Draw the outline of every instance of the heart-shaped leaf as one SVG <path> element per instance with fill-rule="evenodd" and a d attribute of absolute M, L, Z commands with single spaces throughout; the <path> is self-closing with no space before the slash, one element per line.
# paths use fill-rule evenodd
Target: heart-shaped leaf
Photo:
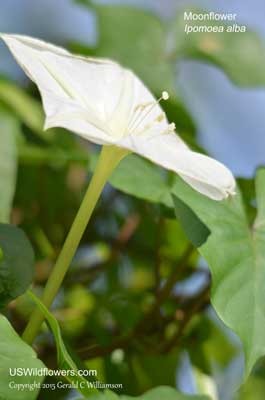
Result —
<path fill-rule="evenodd" d="M 265 169 L 260 169 L 257 174 L 256 181 L 256 193 L 258 212 L 253 226 L 249 227 L 247 217 L 240 194 L 221 202 L 215 202 L 194 191 L 179 179 L 175 185 L 173 193 L 190 207 L 201 221 L 210 229 L 211 233 L 206 242 L 198 249 L 208 262 L 212 275 L 212 303 L 221 319 L 232 329 L 236 332 L 243 342 L 245 353 L 245 376 L 248 376 L 256 361 L 265 354 L 265 298 L 264 294 L 265 274 L 265 175 Z"/>

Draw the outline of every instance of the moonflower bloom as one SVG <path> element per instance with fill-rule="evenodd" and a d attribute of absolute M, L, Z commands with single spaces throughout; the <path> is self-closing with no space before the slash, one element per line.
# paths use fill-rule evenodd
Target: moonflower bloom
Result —
<path fill-rule="evenodd" d="M 33 38 L 17 35 L 2 34 L 1 36 L 29 78 L 36 83 L 40 91 L 46 116 L 45 129 L 53 127 L 62 127 L 74 132 L 86 139 L 97 144 L 115 146 L 140 155 L 163 167 L 180 175 L 188 184 L 201 193 L 215 200 L 221 200 L 235 193 L 235 181 L 230 171 L 218 161 L 204 155 L 191 151 L 176 133 L 174 123 L 168 123 L 166 116 L 160 105 L 161 101 L 166 101 L 169 96 L 167 92 L 163 92 L 160 99 L 156 100 L 139 78 L 131 71 L 110 60 L 105 59 L 91 58 L 74 55 L 63 49 Z"/>

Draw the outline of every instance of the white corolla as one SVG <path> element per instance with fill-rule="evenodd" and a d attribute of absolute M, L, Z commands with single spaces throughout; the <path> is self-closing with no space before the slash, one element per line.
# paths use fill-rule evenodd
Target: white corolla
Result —
<path fill-rule="evenodd" d="M 203 194 L 215 200 L 221 200 L 235 193 L 235 181 L 230 171 L 218 161 L 201 154 L 191 151 L 176 133 L 174 123 L 169 124 L 160 104 L 162 100 L 167 100 L 169 96 L 167 92 L 163 92 L 160 99 L 156 100 L 140 79 L 131 71 L 122 67 L 118 64 L 106 59 L 90 58 L 74 55 L 61 48 L 30 37 L 16 35 L 2 34 L 1 36 L 18 62 L 30 79 L 36 83 L 41 94 L 46 115 L 45 128 L 58 127 L 63 127 L 72 131 L 92 142 L 103 145 L 113 145 L 138 154 L 178 174 L 192 187 Z"/>

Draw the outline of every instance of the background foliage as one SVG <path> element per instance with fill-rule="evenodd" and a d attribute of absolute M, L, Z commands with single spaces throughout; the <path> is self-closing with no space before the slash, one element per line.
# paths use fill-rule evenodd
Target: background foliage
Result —
<path fill-rule="evenodd" d="M 98 369 L 98 379 L 104 382 L 122 383 L 124 389 L 118 392 L 123 400 L 146 393 L 140 400 L 206 399 L 205 394 L 214 399 L 263 399 L 265 370 L 263 359 L 256 363 L 265 353 L 263 284 L 264 280 L 264 169 L 260 169 L 255 179 L 238 179 L 238 196 L 221 203 L 211 201 L 196 193 L 175 176 L 136 156 L 130 156 L 121 163 L 107 186 L 52 310 L 53 314 L 45 314 L 54 335 L 44 327 L 38 339 L 36 349 L 39 358 L 16 334 L 22 332 L 33 306 L 31 298 L 25 292 L 34 278 L 34 293 L 39 294 L 47 279 L 80 203 L 94 167 L 98 149 L 82 141 L 63 129 L 42 130 L 44 117 L 38 94 L 33 86 L 22 87 L 2 76 L 0 82 L 0 300 L 3 315 L 0 320 L 0 355 L 8 360 L 0 365 L 0 371 L 15 363 L 7 349 L 16 344 L 16 362 L 39 366 L 43 363 L 50 368 L 71 367 Z M 100 5 L 84 0 L 79 2 L 88 11 L 92 11 L 97 19 L 98 39 L 95 46 L 73 41 L 66 44 L 74 53 L 113 58 L 136 72 L 157 96 L 165 89 L 171 93 L 170 101 L 164 105 L 169 121 L 175 122 L 178 132 L 194 149 L 206 152 L 198 141 L 196 124 L 175 85 L 179 62 L 184 59 L 200 60 L 222 70 L 234 85 L 250 88 L 265 85 L 264 53 L 264 43 L 250 30 L 245 34 L 200 34 L 184 36 L 182 11 L 166 23 L 151 13 L 124 5 Z M 60 390 L 52 392 L 43 390 L 38 394 L 39 399 L 53 398 L 62 399 L 74 398 L 76 394 Z M 238 391 L 242 355 L 241 342 L 244 346 L 246 361 L 244 386 Z M 4 381 L 0 383 L 0 397 L 11 399 Z M 116 400 L 115 393 L 104 393 L 99 399 Z M 176 392 L 175 388 L 195 393 L 192 397 Z M 224 323 L 237 333 L 238 337 L 225 327 Z M 235 381 L 230 384 L 228 378 L 232 373 Z M 31 393 L 32 400 L 38 393 Z M 170 387 L 153 389 L 165 385 Z M 35 254 L 34 264 L 32 246 Z"/>

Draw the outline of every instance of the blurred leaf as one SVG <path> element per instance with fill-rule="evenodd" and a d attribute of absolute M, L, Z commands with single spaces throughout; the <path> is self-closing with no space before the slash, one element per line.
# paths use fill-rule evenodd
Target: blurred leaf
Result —
<path fill-rule="evenodd" d="M 10 215 L 16 183 L 17 161 L 16 138 L 18 131 L 18 124 L 16 120 L 12 116 L 7 114 L 0 111 L 0 222 L 8 223 L 10 219 Z"/>
<path fill-rule="evenodd" d="M 47 141 L 51 138 L 52 130 L 45 132 L 43 131 L 44 121 L 44 115 L 41 103 L 29 95 L 22 89 L 14 83 L 0 79 L 0 100 L 10 108 L 22 121 L 26 125 L 43 140 Z"/>
<path fill-rule="evenodd" d="M 211 269 L 213 282 L 212 293 L 212 302 L 220 318 L 232 329 L 236 332 L 243 342 L 246 359 L 245 376 L 248 376 L 252 368 L 258 359 L 265 354 L 265 339 L 264 334 L 265 326 L 264 287 L 265 275 L 263 266 L 264 262 L 265 228 L 265 169 L 259 169 L 256 179 L 256 189 L 258 208 L 258 212 L 253 228 L 249 228 L 247 219 L 240 194 L 220 202 L 213 201 L 201 195 L 190 188 L 183 181 L 177 181 L 173 192 L 195 212 L 205 225 L 210 229 L 211 233 L 206 243 L 198 249 L 208 262 Z"/>
<path fill-rule="evenodd" d="M 90 47 L 87 45 L 86 44 L 75 41 L 71 41 L 68 46 L 69 50 L 74 53 L 77 54 L 81 55 L 80 54 L 91 57 L 95 56 L 96 49 L 94 48 L 96 47 Z"/>
<path fill-rule="evenodd" d="M 32 247 L 24 232 L 18 228 L 10 225 L 0 224 L 0 245 L 3 255 L 0 261 L 0 308 L 4 307 L 9 302 L 25 292 L 32 282 L 35 268 L 34 261 L 34 255 Z"/>
<path fill-rule="evenodd" d="M 218 400 L 218 396 L 217 389 L 215 381 L 213 377 L 206 374 L 205 374 L 198 369 L 197 368 L 193 368 L 193 375 L 195 379 L 197 389 L 199 393 L 207 394 L 212 400 Z"/>
<path fill-rule="evenodd" d="M 142 395 L 138 397 L 135 399 L 141 400 L 162 400 L 160 399 L 167 400 L 209 400 L 209 396 L 199 395 L 189 395 L 181 393 L 178 391 L 170 387 L 165 386 L 161 386 L 153 389 Z M 132 400 L 136 398 L 135 397 L 126 396 L 122 396 L 120 400 Z"/>
<path fill-rule="evenodd" d="M 226 32 L 226 24 L 217 21 L 209 20 L 184 20 L 183 14 L 184 10 L 177 15 L 177 17 L 174 29 L 176 56 L 178 60 L 182 58 L 200 60 L 215 65 L 223 70 L 234 83 L 241 86 L 256 86 L 265 85 L 265 45 L 255 32 L 251 32 L 247 27 L 247 31 L 243 33 Z M 185 31 L 185 24 L 192 26 L 215 26 L 217 27 L 224 26 L 224 32 L 218 32 L 204 33 L 200 32 L 187 34 Z M 187 7 L 184 11 L 200 14 L 206 14 L 208 11 L 193 7 Z M 239 22 L 235 21 L 231 21 L 228 25 L 232 25 Z"/>
<path fill-rule="evenodd" d="M 87 167 L 88 161 L 85 162 L 86 155 L 85 150 L 80 149 L 80 143 L 76 141 L 66 146 L 67 141 L 73 135 L 67 134 L 63 131 L 62 142 L 54 143 L 50 146 L 45 146 L 39 147 L 30 145 L 25 148 L 24 145 L 18 147 L 18 151 L 20 156 L 20 163 L 18 172 L 17 187 L 15 199 L 15 213 L 19 214 L 19 221 L 28 232 L 32 232 L 32 241 L 37 242 L 33 231 L 38 225 L 43 229 L 54 248 L 60 244 L 70 227 L 83 196 L 83 189 L 86 185 Z M 57 140 L 57 135 L 53 138 Z"/>
<path fill-rule="evenodd" d="M 163 258 L 172 260 L 174 263 L 179 260 L 184 253 L 188 246 L 189 242 L 185 233 L 181 225 L 178 220 L 171 218 L 173 219 L 167 219 L 163 221 L 163 229 L 162 233 L 161 242 L 160 253 Z M 191 257 L 196 261 L 197 259 L 197 252 L 194 252 L 194 256 L 190 257 L 189 263 L 191 263 Z"/>
<path fill-rule="evenodd" d="M 265 387 L 265 379 L 257 376 L 251 376 L 245 384 L 240 388 L 240 392 L 238 394 L 236 398 L 236 400 L 262 400 L 264 399 Z"/>
<path fill-rule="evenodd" d="M 65 370 L 75 371 L 77 375 L 71 376 L 71 373 L 65 377 L 70 383 L 76 383 L 78 387 L 79 392 L 86 396 L 91 396 L 91 394 L 97 392 L 97 391 L 93 386 L 89 387 L 89 383 L 86 379 L 79 375 L 77 367 L 72 359 L 69 354 L 65 346 L 63 341 L 59 324 L 55 317 L 53 316 L 39 298 L 35 296 L 33 292 L 29 291 L 28 290 L 28 294 L 38 307 L 46 318 L 47 322 L 53 333 L 56 344 L 57 352 L 58 365 L 60 369 Z"/>
<path fill-rule="evenodd" d="M 195 124 L 180 98 L 175 96 L 171 96 L 168 101 L 163 102 L 162 107 L 166 113 L 167 117 L 170 122 L 174 122 L 176 126 L 178 132 L 181 136 L 187 143 L 189 145 L 195 150 L 200 150 L 201 152 L 201 147 L 197 144 L 195 140 L 196 128 Z"/>
<path fill-rule="evenodd" d="M 25 375 L 20 376 L 16 375 L 11 377 L 10 372 L 10 368 L 13 374 L 16 368 L 40 369 L 45 368 L 45 365 L 38 359 L 36 354 L 33 349 L 24 342 L 22 340 L 14 330 L 7 319 L 2 315 L 0 315 L 0 373 L 1 377 L 0 384 L 0 398 L 4 400 L 13 400 L 14 398 L 17 400 L 32 400 L 36 399 L 38 392 L 37 385 L 43 381 L 44 377 L 36 375 Z M 28 385 L 32 385 L 33 389 L 27 388 L 20 390 L 10 387 L 11 380 L 15 384 Z"/>
<path fill-rule="evenodd" d="M 166 385 L 174 387 L 176 380 L 176 373 L 178 362 L 178 352 L 172 350 L 169 354 L 157 355 L 148 355 L 142 354 L 133 356 L 131 364 L 136 377 L 137 383 L 140 388 L 142 392 L 157 386 Z"/>
<path fill-rule="evenodd" d="M 171 123 L 174 122 L 176 126 L 177 133 L 185 140 L 187 144 L 195 150 L 199 150 L 202 151 L 202 149 L 196 142 L 195 138 L 196 134 L 196 126 L 188 110 L 178 94 L 174 95 L 169 100 L 163 103 L 162 107 L 166 113 L 168 121 Z"/>
<path fill-rule="evenodd" d="M 214 321 L 208 320 L 209 324 L 208 325 L 209 332 L 209 336 L 203 344 L 203 349 L 206 356 L 211 366 L 212 367 L 217 364 L 222 367 L 227 367 L 228 365 L 236 354 L 238 352 L 236 346 L 232 344 L 231 338 L 229 338 L 227 334 L 222 327 L 217 325 Z"/>
<path fill-rule="evenodd" d="M 140 396 L 134 397 L 123 395 L 119 396 L 112 392 L 106 391 L 103 393 L 92 397 L 91 400 L 149 400 L 210 400 L 208 396 L 200 395 L 189 395 L 181 393 L 174 389 L 170 387 L 165 386 L 161 386 L 151 390 L 147 392 Z"/>
<path fill-rule="evenodd" d="M 206 315 L 202 315 L 198 321 L 195 334 L 196 336 L 196 341 L 188 349 L 191 359 L 193 365 L 197 367 L 203 372 L 208 375 L 215 373 L 217 369 L 222 369 L 226 368 L 239 351 L 238 346 L 233 343 L 230 336 L 226 331 L 225 327 L 218 321 L 216 323 L 215 319 L 210 318 Z"/>
<path fill-rule="evenodd" d="M 76 3 L 80 3 L 79 4 L 88 6 L 93 7 L 94 5 L 94 4 L 93 0 L 75 0 Z"/>
<path fill-rule="evenodd" d="M 80 336 L 87 322 L 89 314 L 92 312 L 96 305 L 94 297 L 84 286 L 80 285 L 73 285 L 66 293 L 65 297 L 66 309 L 63 309 L 57 312 L 60 316 L 61 326 L 65 334 L 73 336 Z"/>
<path fill-rule="evenodd" d="M 63 166 L 68 164 L 72 162 L 81 163 L 87 165 L 88 161 L 88 153 L 80 149 L 62 149 L 58 147 L 53 146 L 47 147 L 42 147 L 28 144 L 24 144 L 18 147 L 19 159 L 20 163 L 32 165 L 43 165 L 43 164 Z"/>

